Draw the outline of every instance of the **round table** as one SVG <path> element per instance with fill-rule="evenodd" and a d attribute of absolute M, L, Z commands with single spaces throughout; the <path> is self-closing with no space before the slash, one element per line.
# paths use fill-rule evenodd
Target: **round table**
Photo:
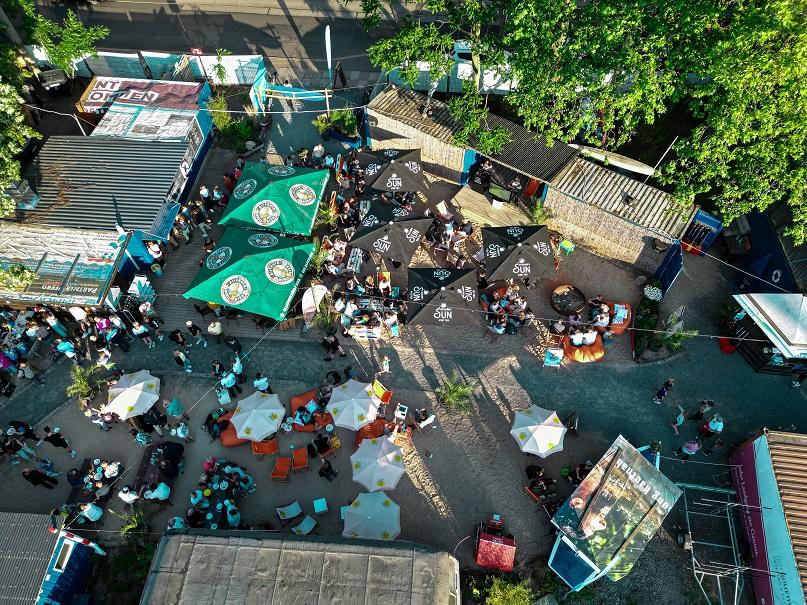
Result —
<path fill-rule="evenodd" d="M 585 308 L 587 301 L 583 292 L 574 286 L 570 285 L 562 285 L 554 289 L 551 296 L 551 305 L 553 309 L 561 315 L 568 316 L 579 314 Z"/>

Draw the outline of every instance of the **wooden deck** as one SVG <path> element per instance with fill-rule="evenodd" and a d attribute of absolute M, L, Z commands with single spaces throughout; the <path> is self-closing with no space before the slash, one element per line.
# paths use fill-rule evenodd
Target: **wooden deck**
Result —
<path fill-rule="evenodd" d="M 505 204 L 499 208 L 494 208 L 490 201 L 483 195 L 466 186 L 459 189 L 451 201 L 452 205 L 459 207 L 463 218 L 484 227 L 493 227 L 517 225 L 526 225 L 531 223 L 531 218 L 523 212 L 510 204 Z"/>

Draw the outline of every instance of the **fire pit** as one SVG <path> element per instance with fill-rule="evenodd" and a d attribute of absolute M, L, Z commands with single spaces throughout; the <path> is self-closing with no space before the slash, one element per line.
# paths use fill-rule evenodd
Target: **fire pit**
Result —
<path fill-rule="evenodd" d="M 582 291 L 571 285 L 563 285 L 554 289 L 551 298 L 551 305 L 553 309 L 561 315 L 568 316 L 579 314 L 585 307 L 587 303 L 586 299 Z"/>

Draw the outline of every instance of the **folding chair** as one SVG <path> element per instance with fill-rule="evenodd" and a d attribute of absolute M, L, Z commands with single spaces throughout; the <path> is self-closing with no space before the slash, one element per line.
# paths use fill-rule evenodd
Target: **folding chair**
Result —
<path fill-rule="evenodd" d="M 454 218 L 453 214 L 449 212 L 445 200 L 441 200 L 435 207 L 435 215 L 445 222 L 449 222 Z"/>
<path fill-rule="evenodd" d="M 306 515 L 304 519 L 296 526 L 291 528 L 292 532 L 298 535 L 306 535 L 312 532 L 316 528 L 317 524 L 316 520 L 312 516 Z"/>
<path fill-rule="evenodd" d="M 541 504 L 545 500 L 546 496 L 536 494 L 529 489 L 529 486 L 524 486 L 522 493 L 530 502 L 534 509 Z"/>
<path fill-rule="evenodd" d="M 285 506 L 275 508 L 276 511 L 280 520 L 281 526 L 284 527 L 296 518 L 304 514 L 298 501 L 294 501 L 293 503 Z"/>
<path fill-rule="evenodd" d="M 277 454 L 279 450 L 277 439 L 273 439 L 258 441 L 260 442 L 252 441 L 251 446 L 253 454 L 262 457 L 263 460 L 268 456 Z"/>
<path fill-rule="evenodd" d="M 305 471 L 310 471 L 308 463 L 309 461 L 307 450 L 306 448 L 301 447 L 293 449 L 292 458 L 292 470 L 296 472 Z"/>
<path fill-rule="evenodd" d="M 292 459 L 288 457 L 278 457 L 276 460 L 275 465 L 270 475 L 270 478 L 277 481 L 282 481 L 289 482 L 289 472 L 291 468 Z"/>
<path fill-rule="evenodd" d="M 435 424 L 436 416 L 432 414 L 422 422 L 421 422 L 416 425 L 419 434 L 424 437 L 430 433 L 436 428 Z"/>

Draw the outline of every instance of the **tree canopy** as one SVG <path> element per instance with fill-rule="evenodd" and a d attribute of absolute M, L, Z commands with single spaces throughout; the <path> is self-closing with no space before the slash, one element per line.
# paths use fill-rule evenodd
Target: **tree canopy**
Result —
<path fill-rule="evenodd" d="M 652 124 L 671 104 L 686 100 L 700 123 L 692 134 L 676 144 L 672 161 L 664 168 L 663 180 L 675 188 L 676 198 L 688 206 L 699 193 L 716 202 L 726 220 L 784 199 L 793 207 L 794 223 L 790 232 L 799 242 L 807 241 L 807 204 L 805 200 L 807 125 L 804 115 L 807 68 L 807 0 L 560 0 L 427 0 L 420 4 L 403 0 L 346 0 L 360 3 L 367 27 L 376 27 L 385 13 L 394 15 L 401 25 L 392 37 L 376 43 L 368 51 L 373 64 L 387 71 L 400 66 L 403 79 L 411 84 L 418 78 L 417 60 L 431 63 L 436 56 L 444 57 L 455 40 L 465 40 L 471 49 L 477 81 L 484 66 L 503 72 L 517 85 L 505 98 L 526 125 L 551 142 L 581 140 L 600 147 L 616 148 L 628 141 L 639 125 Z M 451 62 L 430 67 L 430 78 L 435 79 L 451 71 Z"/>

